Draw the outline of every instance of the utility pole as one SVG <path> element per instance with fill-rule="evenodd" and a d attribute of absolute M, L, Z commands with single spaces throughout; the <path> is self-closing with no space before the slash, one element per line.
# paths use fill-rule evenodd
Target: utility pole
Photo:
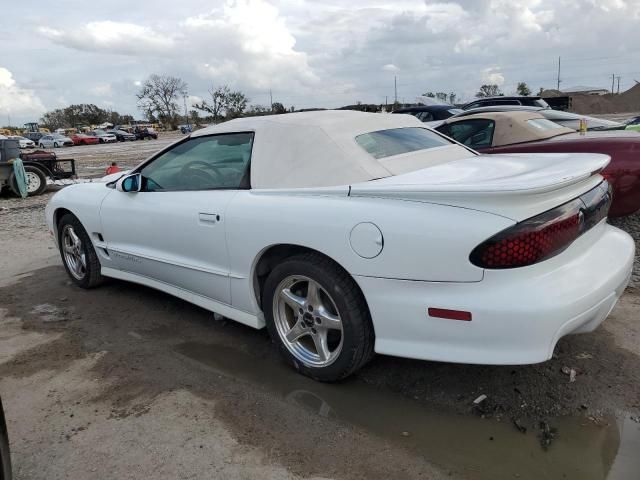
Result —
<path fill-rule="evenodd" d="M 558 59 L 558 63 L 557 82 L 557 89 L 559 92 L 560 88 L 560 85 L 561 81 L 560 77 L 561 69 L 561 58 L 559 55 Z"/>
<path fill-rule="evenodd" d="M 617 94 L 621 93 L 620 92 L 620 84 L 621 76 L 617 76 L 616 79 L 617 77 Z"/>
<path fill-rule="evenodd" d="M 183 97 L 184 105 L 184 107 L 186 123 L 190 130 L 190 122 L 188 114 L 187 105 L 187 97 L 185 94 Z"/>
<path fill-rule="evenodd" d="M 270 111 L 273 112 L 273 104 L 272 91 L 271 88 L 269 92 L 270 96 Z"/>
<path fill-rule="evenodd" d="M 398 76 L 394 75 L 394 103 L 398 104 L 397 103 L 397 77 Z"/>
<path fill-rule="evenodd" d="M 615 75 L 616 74 L 612 74 L 612 82 L 611 93 L 614 94 Z"/>

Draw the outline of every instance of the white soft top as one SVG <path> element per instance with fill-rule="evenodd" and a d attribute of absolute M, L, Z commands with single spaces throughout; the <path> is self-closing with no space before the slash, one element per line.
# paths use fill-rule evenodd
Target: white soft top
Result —
<path fill-rule="evenodd" d="M 411 115 L 367 113 L 354 111 L 328 110 L 256 117 L 240 118 L 193 132 L 192 137 L 231 132 L 254 132 L 254 141 L 251 162 L 251 184 L 253 188 L 281 188 L 320 187 L 344 185 L 392 176 L 450 161 L 473 156 L 471 152 L 455 144 L 376 159 L 355 142 L 355 138 L 360 134 L 389 129 L 408 127 L 426 128 L 423 123 Z"/>

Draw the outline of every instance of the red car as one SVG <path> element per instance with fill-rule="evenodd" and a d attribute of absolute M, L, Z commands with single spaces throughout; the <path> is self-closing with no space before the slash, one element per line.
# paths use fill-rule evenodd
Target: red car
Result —
<path fill-rule="evenodd" d="M 73 140 L 74 145 L 83 145 L 98 144 L 99 141 L 98 137 L 90 135 L 79 133 L 80 134 L 75 134 L 71 136 L 72 142 Z"/>
<path fill-rule="evenodd" d="M 522 153 L 599 153 L 611 156 L 611 162 L 601 173 L 609 182 L 613 189 L 613 200 L 609 213 L 609 217 L 618 217 L 632 214 L 640 210 L 640 134 L 636 132 L 620 131 L 590 131 L 583 134 L 559 125 L 536 113 L 519 111 L 509 112 L 488 112 L 445 120 L 436 130 L 481 153 L 501 154 Z"/>

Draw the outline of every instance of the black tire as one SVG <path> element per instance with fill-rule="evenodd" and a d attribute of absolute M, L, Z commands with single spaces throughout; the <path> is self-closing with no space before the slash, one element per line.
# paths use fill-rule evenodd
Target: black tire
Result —
<path fill-rule="evenodd" d="M 40 169 L 34 166 L 30 165 L 26 165 L 24 168 L 26 173 L 36 175 L 38 183 L 36 189 L 28 192 L 28 196 L 33 196 L 40 195 L 46 190 L 47 186 L 46 174 Z M 10 177 L 10 185 L 13 192 L 18 196 L 20 196 L 20 193 L 17 184 L 16 178 L 13 172 Z"/>
<path fill-rule="evenodd" d="M 1 400 L 0 403 L 0 480 L 12 480 L 12 473 L 9 442 L 5 419 Z"/>
<path fill-rule="evenodd" d="M 100 272 L 101 266 L 93 245 L 86 231 L 78 219 L 72 214 L 65 214 L 60 220 L 58 224 L 58 241 L 59 249 L 64 267 L 72 281 L 81 288 L 88 289 L 99 286 L 104 280 Z M 66 225 L 72 227 L 74 232 L 81 239 L 81 249 L 85 256 L 86 269 L 82 278 L 77 278 L 72 272 L 65 256 L 63 248 L 63 234 Z"/>
<path fill-rule="evenodd" d="M 334 382 L 345 378 L 365 365 L 373 357 L 375 335 L 368 307 L 361 291 L 349 274 L 333 261 L 319 254 L 309 253 L 293 256 L 283 261 L 271 271 L 265 283 L 262 305 L 268 331 L 274 343 L 278 344 L 280 350 L 288 362 L 299 372 L 316 380 L 327 382 Z M 278 332 L 274 318 L 274 296 L 278 294 L 276 290 L 282 281 L 291 276 L 303 276 L 314 280 L 332 297 L 342 322 L 342 347 L 337 357 L 327 366 L 317 367 L 306 365 L 289 350 Z"/>

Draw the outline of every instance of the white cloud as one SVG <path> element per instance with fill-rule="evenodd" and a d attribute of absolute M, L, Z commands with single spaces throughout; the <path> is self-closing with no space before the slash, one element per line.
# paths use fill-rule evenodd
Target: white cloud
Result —
<path fill-rule="evenodd" d="M 201 104 L 203 100 L 203 98 L 199 96 L 193 95 L 189 95 L 187 101 L 187 103 L 188 107 L 192 107 L 196 104 Z"/>
<path fill-rule="evenodd" d="M 120 54 L 137 55 L 143 52 L 151 52 L 160 53 L 166 49 L 170 48 L 174 45 L 174 41 L 171 37 L 158 33 L 151 28 L 130 23 L 107 21 L 90 22 L 81 27 L 63 30 L 46 26 L 42 26 L 37 29 L 39 33 L 57 44 L 85 51 L 101 51 Z"/>
<path fill-rule="evenodd" d="M 88 10 L 68 7 L 64 1 L 54 21 L 46 15 L 21 16 L 19 4 L 9 3 L 3 14 L 24 19 L 2 27 L 7 46 L 2 52 L 2 64 L 19 76 L 22 89 L 33 89 L 50 109 L 60 105 L 59 97 L 75 103 L 114 101 L 114 108 L 122 113 L 136 112 L 135 92 L 146 77 L 153 73 L 179 76 L 189 84 L 189 94 L 206 97 L 210 86 L 224 84 L 243 91 L 256 103 L 268 104 L 270 88 L 275 100 L 298 107 L 337 106 L 358 102 L 381 103 L 394 95 L 393 74 L 398 71 L 398 97 L 409 101 L 425 91 L 457 92 L 459 100 L 471 98 L 482 83 L 498 83 L 505 92 L 514 90 L 518 81 L 526 81 L 533 91 L 556 84 L 557 57 L 561 55 L 563 84 L 610 85 L 610 73 L 622 75 L 622 89 L 632 87 L 639 59 L 636 45 L 629 39 L 636 38 L 640 12 L 640 0 L 393 0 L 313 0 L 215 0 L 207 3 L 200 0 L 156 0 L 152 10 L 143 2 L 112 0 L 108 8 Z M 46 11 L 45 0 L 33 0 L 33 11 Z"/>
<path fill-rule="evenodd" d="M 21 88 L 15 81 L 11 72 L 4 67 L 0 67 L 0 114 L 8 114 L 18 116 L 38 116 L 44 112 L 45 108 L 41 100 L 32 90 Z"/>
<path fill-rule="evenodd" d="M 113 92 L 112 91 L 112 87 L 110 83 L 101 83 L 95 85 L 88 90 L 93 94 L 97 96 L 111 96 Z"/>
<path fill-rule="evenodd" d="M 490 84 L 494 84 L 500 86 L 504 84 L 505 80 L 504 75 L 500 71 L 499 67 L 491 67 L 483 70 L 481 77 L 483 83 Z"/>
<path fill-rule="evenodd" d="M 42 26 L 38 29 L 39 33 L 59 45 L 80 50 L 152 57 L 158 62 L 170 62 L 183 70 L 194 72 L 204 79 L 222 83 L 239 84 L 246 88 L 267 89 L 277 84 L 285 88 L 308 88 L 319 81 L 308 64 L 306 54 L 295 50 L 296 41 L 276 8 L 264 0 L 237 0 L 203 14 L 189 17 L 162 29 L 130 23 L 122 23 L 109 20 L 89 23 L 81 28 L 60 29 Z"/>

